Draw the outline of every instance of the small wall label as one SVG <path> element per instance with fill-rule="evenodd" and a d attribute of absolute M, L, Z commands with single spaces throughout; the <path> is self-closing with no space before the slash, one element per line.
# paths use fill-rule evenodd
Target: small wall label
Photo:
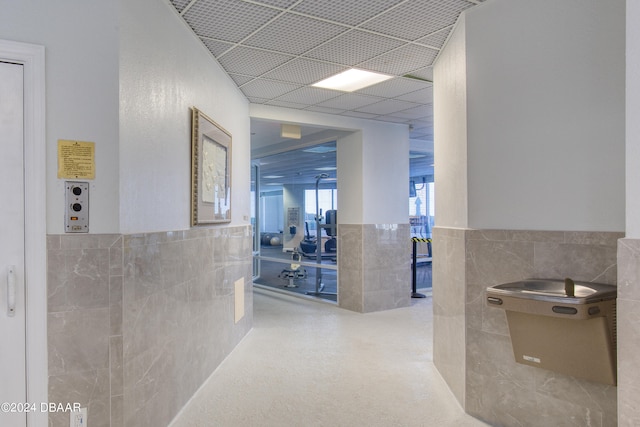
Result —
<path fill-rule="evenodd" d="M 541 363 L 541 359 L 536 357 L 531 356 L 523 355 L 523 359 L 526 361 L 536 363 Z"/>

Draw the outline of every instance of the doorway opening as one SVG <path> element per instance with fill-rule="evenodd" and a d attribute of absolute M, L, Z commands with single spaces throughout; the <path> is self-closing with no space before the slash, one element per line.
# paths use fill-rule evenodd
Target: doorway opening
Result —
<path fill-rule="evenodd" d="M 411 245 L 416 251 L 415 258 L 416 262 L 415 269 L 415 282 L 416 289 L 420 289 L 420 294 L 431 293 L 432 285 L 432 246 L 430 241 L 435 218 L 435 208 L 434 197 L 435 193 L 433 151 L 426 148 L 421 150 L 413 150 L 409 152 L 410 166 L 409 199 L 409 219 L 412 241 L 416 238 L 415 246 Z"/>
<path fill-rule="evenodd" d="M 252 176 L 252 221 L 254 229 L 254 285 L 324 300 L 338 302 L 337 220 L 338 204 L 337 193 L 337 156 L 336 141 L 330 141 L 253 159 Z"/>

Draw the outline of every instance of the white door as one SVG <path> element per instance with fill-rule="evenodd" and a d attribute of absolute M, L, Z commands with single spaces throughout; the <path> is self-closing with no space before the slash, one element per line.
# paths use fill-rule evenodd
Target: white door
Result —
<path fill-rule="evenodd" d="M 23 406 L 26 402 L 25 331 L 25 286 L 24 261 L 25 257 L 24 167 L 23 65 L 0 62 L 0 261 L 0 405 L 0 425 L 4 427 L 26 427 L 26 414 Z"/>

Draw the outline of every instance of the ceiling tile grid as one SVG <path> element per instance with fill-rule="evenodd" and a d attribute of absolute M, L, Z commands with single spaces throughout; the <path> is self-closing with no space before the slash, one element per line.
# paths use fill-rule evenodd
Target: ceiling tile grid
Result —
<path fill-rule="evenodd" d="M 383 115 L 391 115 L 394 113 L 418 106 L 417 104 L 393 99 L 386 99 L 379 102 L 362 107 L 356 109 L 356 111 L 369 113 Z"/>
<path fill-rule="evenodd" d="M 176 11 L 191 28 L 251 102 L 377 120 L 404 123 L 412 126 L 411 137 L 432 140 L 433 64 L 461 13 L 469 8 L 482 4 L 481 0 L 170 0 Z M 311 84 L 352 67 L 393 75 L 393 79 L 350 93 L 314 88 Z"/>
<path fill-rule="evenodd" d="M 260 0 L 260 2 L 259 3 L 285 9 L 290 7 L 299 2 L 301 0 Z"/>
<path fill-rule="evenodd" d="M 234 81 L 238 86 L 240 86 L 254 79 L 254 77 L 250 76 L 246 76 L 242 75 L 229 73 L 229 75 Z"/>
<path fill-rule="evenodd" d="M 342 93 L 326 89 L 310 87 L 303 87 L 279 97 L 276 100 L 292 102 L 309 105 L 314 105 L 338 96 Z"/>
<path fill-rule="evenodd" d="M 340 72 L 344 71 L 349 68 L 330 63 L 301 58 L 297 58 L 282 65 L 262 75 L 263 78 L 278 80 L 303 84 L 311 84 Z"/>
<path fill-rule="evenodd" d="M 354 110 L 380 101 L 381 99 L 376 97 L 357 94 L 344 94 L 339 96 L 315 105 L 323 107 L 335 108 L 345 110 Z"/>
<path fill-rule="evenodd" d="M 432 64 L 438 53 L 438 51 L 430 48 L 408 44 L 371 60 L 360 65 L 364 68 L 387 74 L 396 75 L 403 75 L 410 72 Z"/>
<path fill-rule="evenodd" d="M 415 91 L 397 96 L 393 97 L 396 99 L 412 102 L 421 103 L 427 105 L 433 98 L 433 86 L 429 84 L 429 86 L 421 88 Z"/>
<path fill-rule="evenodd" d="M 441 49 L 445 43 L 450 33 L 452 26 L 448 26 L 441 30 L 431 34 L 427 36 L 417 40 L 417 42 L 425 45 Z"/>
<path fill-rule="evenodd" d="M 254 32 L 279 14 L 278 10 L 236 0 L 198 0 L 187 9 L 183 16 L 186 22 L 193 28 L 197 35 L 232 42 L 239 42 Z"/>
<path fill-rule="evenodd" d="M 273 99 L 300 88 L 300 86 L 288 83 L 261 79 L 256 79 L 242 86 L 242 92 L 248 97 L 253 97 L 269 99 Z"/>
<path fill-rule="evenodd" d="M 425 82 L 414 79 L 402 78 L 395 78 L 360 90 L 359 93 L 388 98 L 397 98 L 404 95 L 425 89 L 427 84 Z"/>
<path fill-rule="evenodd" d="M 244 47 L 236 47 L 218 59 L 220 63 L 228 73 L 234 73 L 248 75 L 257 77 L 293 59 L 295 57 L 282 54 Z"/>
<path fill-rule="evenodd" d="M 233 43 L 225 42 L 213 39 L 209 39 L 201 36 L 202 41 L 211 53 L 216 57 L 218 57 L 233 47 L 234 45 Z"/>
<path fill-rule="evenodd" d="M 402 0 L 366 0 L 366 4 L 360 0 L 358 7 L 354 7 L 354 1 L 337 1 L 304 1 L 292 8 L 292 10 L 310 15 L 327 20 L 343 23 L 352 26 L 356 26 L 361 23 L 374 17 L 397 4 L 402 2 Z"/>
<path fill-rule="evenodd" d="M 342 34 L 338 37 L 327 42 L 303 54 L 308 57 L 343 64 L 349 66 L 353 66 L 404 45 L 401 41 L 370 33 L 357 30 L 352 30 Z"/>
<path fill-rule="evenodd" d="M 348 31 L 345 27 L 322 21 L 317 20 L 303 16 L 291 14 L 283 14 L 266 26 L 256 32 L 243 42 L 248 46 L 257 47 L 290 54 L 299 55 L 335 37 L 341 33 Z"/>
<path fill-rule="evenodd" d="M 362 25 L 363 28 L 407 40 L 413 41 L 428 35 L 454 23 L 461 12 L 474 4 L 464 0 L 426 0 L 422 1 L 407 1 L 372 20 Z"/>

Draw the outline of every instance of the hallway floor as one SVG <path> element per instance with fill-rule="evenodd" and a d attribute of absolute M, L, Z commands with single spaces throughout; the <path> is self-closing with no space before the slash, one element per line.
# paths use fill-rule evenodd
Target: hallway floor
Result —
<path fill-rule="evenodd" d="M 408 426 L 467 427 L 488 425 L 465 414 L 432 364 L 432 298 L 412 299 L 411 307 L 367 314 L 360 314 L 340 309 L 333 305 L 255 289 L 254 294 L 254 328 L 219 367 L 172 423 L 172 427 L 212 426 L 219 427 L 367 426 Z M 427 293 L 431 289 L 423 289 L 418 292 Z"/>

